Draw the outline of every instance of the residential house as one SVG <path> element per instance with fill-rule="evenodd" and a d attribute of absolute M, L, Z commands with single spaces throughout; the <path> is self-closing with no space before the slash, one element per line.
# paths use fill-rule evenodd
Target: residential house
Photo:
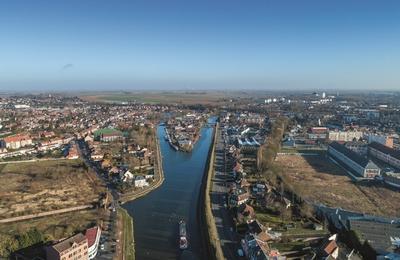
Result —
<path fill-rule="evenodd" d="M 79 157 L 79 156 L 76 144 L 74 144 L 69 148 L 68 153 L 66 157 L 68 159 L 78 159 Z"/>
<path fill-rule="evenodd" d="M 32 145 L 32 143 L 33 143 L 31 138 L 29 135 L 21 134 L 17 134 L 19 135 L 9 136 L 4 138 L 3 141 L 3 145 L 8 149 L 18 149 L 27 146 Z"/>
<path fill-rule="evenodd" d="M 256 217 L 254 209 L 249 205 L 245 203 L 242 204 L 237 207 L 236 219 L 238 223 L 243 223 L 252 220 Z"/>
<path fill-rule="evenodd" d="M 149 184 L 145 178 L 144 176 L 136 176 L 134 182 L 134 186 L 137 187 L 142 188 L 148 186 L 149 186 Z"/>
<path fill-rule="evenodd" d="M 281 257 L 279 251 L 275 250 L 271 250 L 268 244 L 268 241 L 272 240 L 272 237 L 268 234 L 267 229 L 256 220 L 247 223 L 249 232 L 244 236 L 246 237 L 242 240 L 242 247 L 248 259 L 255 260 L 281 259 L 286 259 Z"/>
<path fill-rule="evenodd" d="M 332 236 L 331 236 L 323 241 L 321 245 L 317 250 L 316 254 L 319 260 L 320 259 L 337 259 L 339 255 L 339 248 L 336 242 L 336 238 L 337 236 L 336 234 Z"/>
<path fill-rule="evenodd" d="M 241 188 L 236 188 L 229 193 L 228 200 L 230 206 L 232 207 L 236 207 L 248 201 L 250 197 L 250 194 L 245 190 Z"/>
<path fill-rule="evenodd" d="M 91 159 L 95 161 L 100 161 L 104 158 L 104 154 L 95 152 L 96 153 L 92 153 L 91 155 Z"/>
<path fill-rule="evenodd" d="M 123 182 L 129 182 L 131 181 L 136 177 L 128 170 L 126 171 L 123 173 L 122 173 L 120 177 Z"/>

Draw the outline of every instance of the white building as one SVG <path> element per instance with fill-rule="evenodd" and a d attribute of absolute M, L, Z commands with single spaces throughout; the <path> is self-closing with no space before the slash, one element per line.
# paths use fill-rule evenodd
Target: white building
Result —
<path fill-rule="evenodd" d="M 332 142 L 328 147 L 328 153 L 331 158 L 337 162 L 345 166 L 355 173 L 359 176 L 365 178 L 372 179 L 376 177 L 376 176 L 380 176 L 380 168 L 371 161 L 359 155 L 353 151 L 342 145 L 336 142 Z"/>
<path fill-rule="evenodd" d="M 27 135 L 19 134 L 18 135 L 10 136 L 4 138 L 2 142 L 5 144 L 3 144 L 6 148 L 11 149 L 18 149 L 23 147 L 28 146 L 33 144 L 31 137 Z"/>
<path fill-rule="evenodd" d="M 134 186 L 137 187 L 142 188 L 148 186 L 149 186 L 149 184 L 145 178 L 146 177 L 140 176 L 136 176 L 135 180 L 134 181 Z"/>
<path fill-rule="evenodd" d="M 329 140 L 333 141 L 346 142 L 357 140 L 356 141 L 363 137 L 363 132 L 359 131 L 329 131 Z"/>
<path fill-rule="evenodd" d="M 393 137 L 384 135 L 374 134 L 367 134 L 365 137 L 368 141 L 369 144 L 376 142 L 386 146 L 390 148 L 393 148 Z"/>
<path fill-rule="evenodd" d="M 134 175 L 128 170 L 124 173 L 123 173 L 121 178 L 123 182 L 127 182 L 132 180 L 134 179 Z"/>
<path fill-rule="evenodd" d="M 400 169 L 400 151 L 396 150 L 395 150 L 384 145 L 376 142 L 374 142 L 369 145 L 369 154 L 374 157 L 398 169 Z"/>
<path fill-rule="evenodd" d="M 96 226 L 86 230 L 85 235 L 88 241 L 88 253 L 89 259 L 93 259 L 97 255 L 98 249 L 99 244 L 101 235 L 101 229 L 97 226 Z"/>

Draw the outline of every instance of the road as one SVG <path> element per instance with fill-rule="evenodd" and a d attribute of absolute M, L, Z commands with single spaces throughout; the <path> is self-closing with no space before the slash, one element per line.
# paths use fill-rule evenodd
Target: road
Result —
<path fill-rule="evenodd" d="M 116 237 L 116 233 L 117 209 L 119 206 L 118 201 L 119 195 L 112 185 L 107 179 L 104 173 L 97 164 L 90 159 L 90 153 L 88 149 L 87 144 L 82 140 L 77 140 L 78 147 L 78 151 L 80 156 L 88 167 L 95 171 L 98 176 L 102 181 L 112 195 L 111 207 L 109 218 L 104 221 L 104 230 L 102 230 L 102 234 L 100 240 L 100 244 L 104 244 L 104 250 L 99 246 L 97 255 L 96 255 L 95 259 L 104 260 L 108 260 L 113 259 L 116 249 L 116 244 L 117 242 Z"/>
<path fill-rule="evenodd" d="M 214 166 L 215 172 L 213 180 L 212 178 L 211 199 L 211 206 L 223 252 L 226 259 L 244 259 L 238 256 L 237 251 L 240 247 L 240 238 L 235 230 L 232 216 L 229 209 L 227 207 L 227 194 L 228 190 L 226 183 L 230 178 L 229 173 L 232 168 L 231 162 L 227 161 L 226 156 L 226 150 L 223 130 L 221 127 L 217 132 L 217 140 L 215 148 L 215 159 Z"/>

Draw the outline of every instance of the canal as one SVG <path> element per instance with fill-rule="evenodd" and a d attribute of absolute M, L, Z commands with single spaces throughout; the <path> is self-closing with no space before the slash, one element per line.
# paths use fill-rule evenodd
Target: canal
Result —
<path fill-rule="evenodd" d="M 198 214 L 198 203 L 202 179 L 206 165 L 207 157 L 210 146 L 212 142 L 213 128 L 208 126 L 201 128 L 201 136 L 191 153 L 178 152 L 172 149 L 164 137 L 165 132 L 164 126 L 159 126 L 157 131 L 160 141 L 161 152 L 163 157 L 163 165 L 165 180 L 161 187 L 141 198 L 125 204 L 124 207 L 134 219 L 134 230 L 136 258 L 140 260 L 147 259 L 204 259 L 204 255 L 203 242 L 200 233 L 200 226 Z M 178 245 L 178 222 L 183 218 L 187 223 L 189 247 L 187 251 L 181 252 Z M 208 123 L 214 123 L 216 118 L 211 118 Z"/>

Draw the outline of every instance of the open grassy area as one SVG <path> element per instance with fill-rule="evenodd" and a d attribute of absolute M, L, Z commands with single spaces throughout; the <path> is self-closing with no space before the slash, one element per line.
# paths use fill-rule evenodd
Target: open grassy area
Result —
<path fill-rule="evenodd" d="M 100 194 L 105 191 L 97 177 L 92 171 L 88 169 L 81 160 L 61 160 L 56 161 L 47 161 L 11 164 L 1 165 L 0 170 L 0 217 L 5 218 L 19 216 L 37 213 L 83 205 L 86 205 L 98 202 Z"/>
<path fill-rule="evenodd" d="M 286 220 L 276 215 L 258 209 L 256 213 L 256 218 L 263 224 L 271 228 L 275 231 L 281 232 L 283 237 L 295 237 L 302 236 L 300 237 L 313 236 L 317 236 L 326 234 L 328 232 L 325 230 L 316 230 L 309 228 L 305 228 L 302 221 Z M 288 229 L 283 226 L 289 224 L 294 225 L 294 227 Z"/>
<path fill-rule="evenodd" d="M 0 224 L 0 235 L 10 235 L 14 236 L 18 234 L 21 234 L 30 229 L 35 228 L 39 231 L 49 240 L 59 239 L 73 235 L 78 232 L 85 230 L 87 228 L 92 226 L 101 221 L 101 216 L 97 210 L 86 210 L 82 211 L 68 213 L 46 217 L 23 221 L 3 224 Z"/>
<path fill-rule="evenodd" d="M 172 91 L 170 92 L 127 92 L 105 93 L 101 93 L 90 95 L 85 95 L 81 96 L 81 98 L 88 101 L 97 102 L 136 102 L 164 104 L 184 104 L 188 105 L 193 104 L 216 104 L 221 101 L 227 98 L 226 94 L 221 92 L 186 92 L 182 91 L 178 92 Z"/>
<path fill-rule="evenodd" d="M 135 258 L 134 236 L 133 224 L 133 220 L 126 210 L 122 208 L 118 208 L 118 217 L 120 222 L 121 220 L 122 232 L 123 232 L 122 237 L 123 241 L 120 242 L 124 245 L 123 246 L 122 250 L 123 258 L 121 259 L 130 260 L 134 260 Z"/>
<path fill-rule="evenodd" d="M 379 184 L 373 183 L 369 184 L 352 182 L 341 168 L 329 161 L 329 159 L 321 155 L 314 156 L 279 155 L 275 163 L 279 169 L 278 173 L 287 185 L 291 187 L 296 194 L 309 201 L 316 203 L 322 203 L 328 206 L 335 207 L 340 207 L 347 210 L 360 212 L 375 215 L 400 217 L 400 203 L 392 203 L 400 200 L 400 193 Z"/>
<path fill-rule="evenodd" d="M 291 241 L 293 242 L 277 243 L 271 243 L 269 244 L 270 248 L 279 250 L 280 252 L 284 252 L 297 251 L 301 250 L 306 246 L 304 242 L 302 241 Z"/>

